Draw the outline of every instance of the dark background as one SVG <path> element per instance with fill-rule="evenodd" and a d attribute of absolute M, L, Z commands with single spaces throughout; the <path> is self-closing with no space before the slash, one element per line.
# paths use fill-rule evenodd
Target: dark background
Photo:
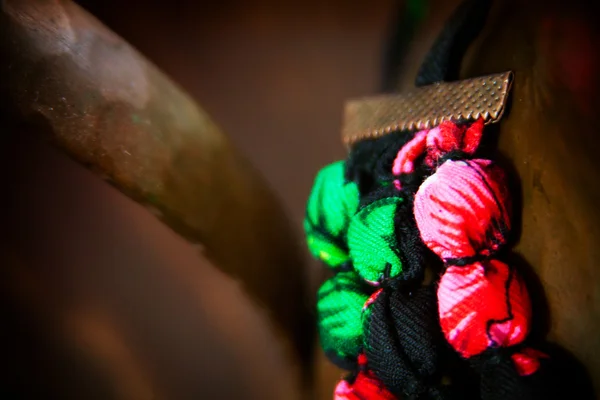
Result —
<path fill-rule="evenodd" d="M 1 202 L 6 212 L 0 221 L 9 237 L 9 244 L 22 262 L 47 272 L 46 277 L 64 290 L 66 296 L 85 300 L 82 314 L 73 317 L 92 336 L 100 330 L 87 324 L 85 315 L 94 315 L 95 303 L 110 304 L 117 309 L 142 352 L 153 354 L 144 362 L 159 365 L 165 390 L 182 398 L 233 398 L 292 399 L 299 395 L 296 367 L 289 364 L 263 315 L 249 302 L 237 284 L 198 256 L 198 251 L 158 222 L 152 215 L 49 146 L 21 137 L 14 139 L 9 151 L 11 162 L 6 184 L 8 194 Z M 317 169 L 346 155 L 340 140 L 340 127 L 344 100 L 379 92 L 384 45 L 400 4 L 391 0 L 368 1 L 221 1 L 218 5 L 189 1 L 148 1 L 84 0 L 79 3 L 137 48 L 191 94 L 259 170 L 282 201 L 299 233 L 306 199 Z M 318 398 L 328 398 L 340 372 L 323 362 L 317 362 Z M 172 267 L 183 280 L 192 281 L 197 298 L 192 305 L 188 297 L 179 296 L 181 281 L 158 281 L 154 271 Z M 122 393 L 140 392 L 144 379 L 128 369 L 126 358 L 115 363 L 123 369 Z M 92 385 L 80 382 L 70 388 L 76 398 L 84 398 Z M 310 279 L 315 285 L 321 277 L 321 268 L 308 261 Z M 53 358 L 40 356 L 51 372 Z"/>

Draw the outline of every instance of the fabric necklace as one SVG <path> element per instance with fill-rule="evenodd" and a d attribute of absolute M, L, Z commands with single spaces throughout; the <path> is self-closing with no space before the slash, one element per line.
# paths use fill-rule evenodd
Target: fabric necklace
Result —
<path fill-rule="evenodd" d="M 532 315 L 528 291 L 518 270 L 505 260 L 511 224 L 511 202 L 503 169 L 487 155 L 481 145 L 486 124 L 500 120 L 510 88 L 512 72 L 455 83 L 462 57 L 483 26 L 492 1 L 470 0 L 463 2 L 450 18 L 419 71 L 416 81 L 419 90 L 402 97 L 383 97 L 349 106 L 350 127 L 343 133 L 350 150 L 347 160 L 335 162 L 318 172 L 308 202 L 304 225 L 309 251 L 335 273 L 319 288 L 317 306 L 319 336 L 324 352 L 333 363 L 350 372 L 335 387 L 335 400 L 448 399 L 554 399 L 552 358 L 528 341 Z"/>

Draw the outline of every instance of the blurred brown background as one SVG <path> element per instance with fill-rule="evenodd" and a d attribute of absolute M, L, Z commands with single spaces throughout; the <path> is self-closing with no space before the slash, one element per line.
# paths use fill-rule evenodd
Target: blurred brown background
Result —
<path fill-rule="evenodd" d="M 290 214 L 299 227 L 303 214 L 304 204 L 314 173 L 326 163 L 343 157 L 345 153 L 339 138 L 343 104 L 346 99 L 378 92 L 383 49 L 388 28 L 395 16 L 396 2 L 385 0 L 367 3 L 362 1 L 291 1 L 281 2 L 270 0 L 224 1 L 218 3 L 182 1 L 131 2 L 95 1 L 86 0 L 79 2 L 153 61 L 165 72 L 192 94 L 260 170 L 283 200 Z"/>
<path fill-rule="evenodd" d="M 315 364 L 316 393 L 304 393 L 298 368 L 265 313 L 247 295 L 236 280 L 224 275 L 201 255 L 201 251 L 177 236 L 142 208 L 51 147 L 34 140 L 30 131 L 8 136 L 0 150 L 1 171 L 5 174 L 5 194 L 0 196 L 1 258 L 23 268 L 1 269 L 0 284 L 10 280 L 12 290 L 0 304 L 2 360 L 0 395 L 6 398 L 60 398 L 47 393 L 69 393 L 71 399 L 240 399 L 328 399 L 340 372 L 320 358 Z M 301 242 L 301 220 L 313 177 L 320 167 L 345 155 L 339 136 L 343 102 L 348 98 L 379 92 L 386 41 L 402 1 L 227 1 L 216 4 L 178 0 L 147 2 L 142 1 L 84 0 L 79 3 L 129 41 L 197 99 L 268 181 L 290 215 Z M 512 160 L 523 190 L 522 238 L 516 250 L 533 266 L 547 293 L 552 321 L 549 338 L 571 351 L 590 368 L 593 380 L 599 383 L 597 282 L 598 190 L 595 165 L 598 124 L 593 111 L 598 109 L 597 51 L 600 35 L 586 2 L 515 3 L 501 1 L 462 63 L 463 77 L 511 69 L 520 77 L 512 95 L 519 103 L 501 125 L 499 149 Z M 419 62 L 457 1 L 430 1 L 431 11 L 411 46 L 401 87 L 410 85 Z M 60 302 L 69 304 L 70 339 L 77 346 L 67 346 L 49 334 L 50 323 L 29 318 L 30 312 L 57 309 Z M 306 274 L 314 290 L 324 270 L 307 258 Z"/>
<path fill-rule="evenodd" d="M 132 351 L 144 354 L 142 368 L 118 350 L 120 338 L 112 338 L 105 358 L 113 360 L 98 368 L 123 368 L 121 387 L 106 389 L 141 394 L 149 377 L 139 375 L 137 370 L 159 372 L 163 390 L 182 398 L 228 399 L 233 398 L 292 399 L 300 397 L 298 378 L 264 316 L 247 298 L 236 282 L 218 271 L 192 247 L 158 222 L 152 215 L 50 147 L 24 137 L 11 139 L 10 158 L 7 193 L 2 202 L 6 212 L 1 221 L 19 261 L 40 268 L 69 296 L 85 302 L 82 313 L 73 317 L 84 342 L 116 326 L 136 339 Z M 345 156 L 339 137 L 343 103 L 347 98 L 379 92 L 385 40 L 400 4 L 390 0 L 368 1 L 222 1 L 218 5 L 187 1 L 82 1 L 78 2 L 142 52 L 197 99 L 262 174 L 280 198 L 300 234 L 305 202 L 315 173 L 321 166 Z M 341 373 L 324 363 L 318 363 L 318 398 L 330 398 L 334 382 Z M 72 361 L 74 381 L 73 398 L 111 398 L 107 394 L 90 393 L 91 384 L 81 381 L 83 367 Z M 97 302 L 119 310 L 118 318 L 99 328 L 87 320 Z M 307 259 L 307 274 L 313 285 L 320 280 L 322 270 Z M 166 267 L 175 270 L 173 281 L 160 280 L 156 271 Z M 39 362 L 48 362 L 47 370 L 52 371 L 52 356 L 30 349 Z M 105 317 L 94 315 L 94 324 Z M 52 381 L 51 371 L 45 380 Z"/>

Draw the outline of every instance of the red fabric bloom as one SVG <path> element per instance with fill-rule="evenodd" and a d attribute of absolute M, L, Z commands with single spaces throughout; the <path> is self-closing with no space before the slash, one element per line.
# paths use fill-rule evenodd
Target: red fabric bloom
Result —
<path fill-rule="evenodd" d="M 445 261 L 448 266 L 440 281 L 438 288 L 438 297 L 440 324 L 447 340 L 460 355 L 467 358 L 477 355 L 492 347 L 509 347 L 521 343 L 529 333 L 531 313 L 530 301 L 525 285 L 515 270 L 498 260 L 485 260 L 506 243 L 506 234 L 510 228 L 509 199 L 503 171 L 489 160 L 476 160 L 446 161 L 421 186 L 415 196 L 414 207 L 415 218 L 423 240 L 429 248 Z M 438 153 L 433 153 L 434 157 L 440 156 L 450 148 L 455 148 L 461 134 L 460 128 L 449 125 L 439 133 Z M 519 353 L 512 357 L 519 374 L 526 375 L 532 373 L 539 367 L 539 360 L 531 354 Z"/>
<path fill-rule="evenodd" d="M 454 122 L 448 121 L 443 122 L 438 126 L 431 129 L 417 132 L 413 138 L 399 150 L 393 164 L 392 171 L 394 175 L 413 173 L 416 160 L 426 152 L 425 164 L 433 167 L 437 165 L 440 158 L 449 153 L 455 151 L 460 151 L 469 155 L 473 155 L 479 146 L 482 135 L 484 124 L 484 120 L 481 118 L 469 125 L 458 125 Z"/>
<path fill-rule="evenodd" d="M 530 375 L 534 373 L 539 369 L 540 365 L 540 358 L 548 358 L 550 357 L 546 354 L 537 350 L 529 348 L 525 348 L 520 352 L 512 355 L 512 359 L 518 372 L 522 376 L 526 376 Z"/>
<path fill-rule="evenodd" d="M 334 392 L 334 400 L 397 400 L 397 397 L 387 390 L 381 381 L 375 377 L 373 373 L 367 369 L 367 357 L 361 353 L 358 357 L 359 372 L 352 383 L 346 380 L 341 380 L 337 385 Z"/>
<path fill-rule="evenodd" d="M 383 383 L 376 378 L 371 372 L 367 371 L 366 372 L 360 371 L 352 383 L 342 379 L 337 385 L 334 392 L 334 400 L 397 400 L 397 397 L 390 392 L 384 387 Z"/>
<path fill-rule="evenodd" d="M 414 213 L 421 236 L 426 245 L 443 260 L 471 257 L 477 255 L 488 255 L 506 242 L 505 234 L 510 227 L 509 202 L 503 171 L 489 160 L 477 159 L 461 161 L 447 161 L 421 185 L 415 196 L 414 205 Z"/>
<path fill-rule="evenodd" d="M 438 289 L 440 324 L 447 340 L 460 355 L 466 358 L 479 354 L 491 347 L 507 347 L 521 343 L 529 333 L 531 313 L 530 302 L 526 288 L 518 275 L 505 264 L 495 259 L 484 263 L 477 263 L 465 266 L 452 266 L 447 269 L 440 281 Z"/>
<path fill-rule="evenodd" d="M 449 121 L 442 122 L 438 127 L 431 130 L 427 136 L 426 144 L 427 152 L 426 163 L 431 166 L 437 165 L 438 160 L 445 155 L 453 151 L 461 151 L 470 155 L 474 154 L 480 143 L 484 125 L 484 120 L 481 118 L 469 125 L 458 125 L 453 122 Z"/>

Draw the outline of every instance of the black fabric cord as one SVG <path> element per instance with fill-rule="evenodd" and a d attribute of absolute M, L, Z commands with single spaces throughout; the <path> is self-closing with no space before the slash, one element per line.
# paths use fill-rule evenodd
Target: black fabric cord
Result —
<path fill-rule="evenodd" d="M 465 0 L 458 7 L 447 22 L 430 50 L 420 68 L 415 81 L 416 86 L 423 86 L 442 81 L 450 81 L 458 79 L 462 60 L 469 46 L 479 34 L 483 28 L 493 0 Z"/>

